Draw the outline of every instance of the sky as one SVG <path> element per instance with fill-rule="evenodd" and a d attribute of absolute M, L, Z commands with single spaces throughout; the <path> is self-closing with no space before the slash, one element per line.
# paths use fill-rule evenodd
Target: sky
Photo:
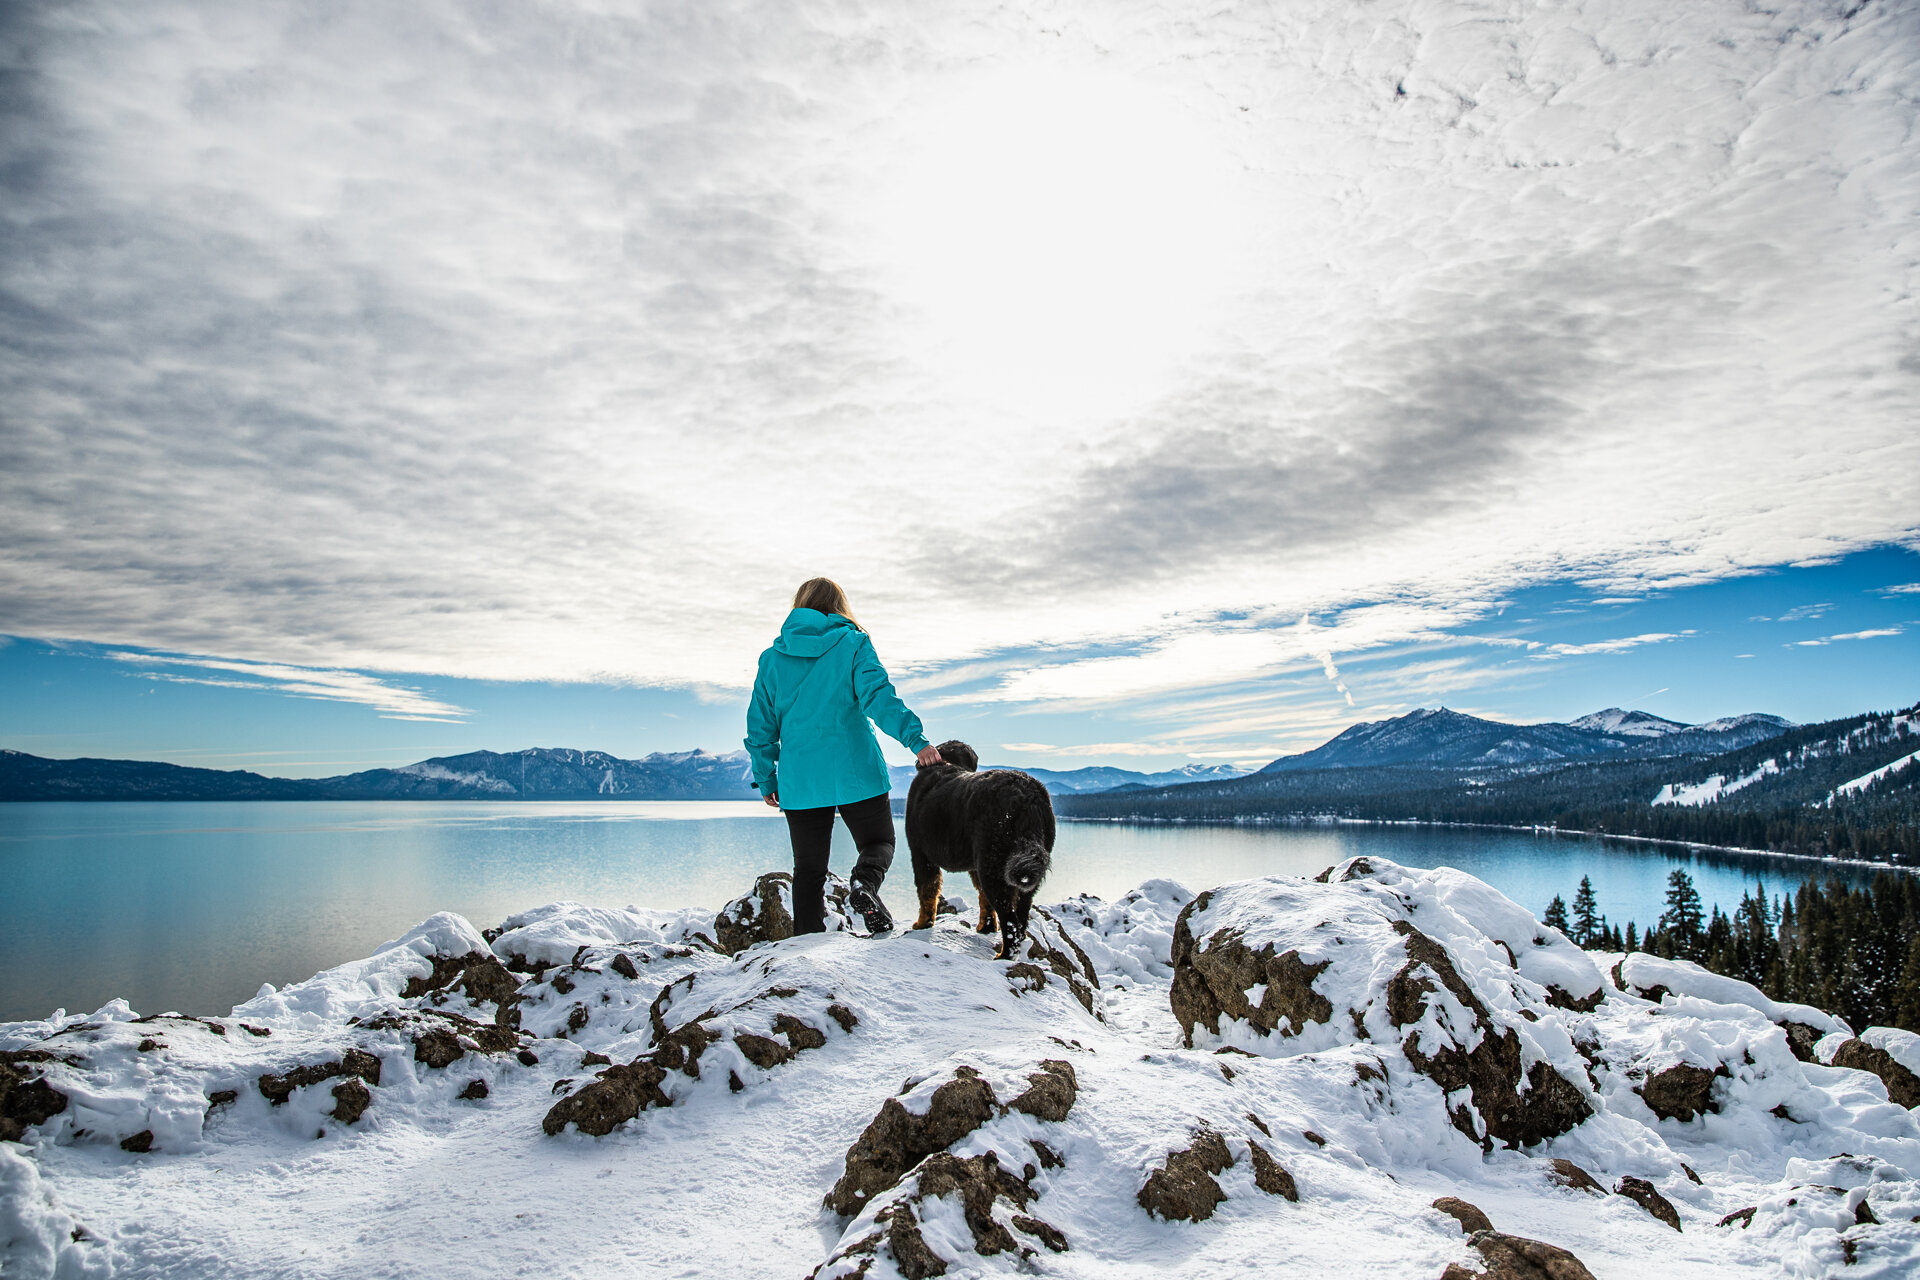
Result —
<path fill-rule="evenodd" d="M 0 747 L 316 774 L 484 747 L 577 746 L 629 753 L 737 746 L 746 683 L 802 578 L 835 576 L 935 737 L 964 736 L 1010 764 L 1262 762 L 1365 720 L 1433 704 L 1521 722 L 1625 705 L 1691 721 L 1759 709 L 1805 721 L 1916 701 L 1920 658 L 1920 149 L 1920 4 L 1852 3 L 1166 3 L 174 4 L 0 7 L 0 673 Z"/>

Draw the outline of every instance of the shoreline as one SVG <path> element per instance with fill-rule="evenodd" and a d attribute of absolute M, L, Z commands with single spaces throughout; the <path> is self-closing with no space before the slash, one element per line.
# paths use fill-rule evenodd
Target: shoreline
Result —
<path fill-rule="evenodd" d="M 1536 824 L 1508 824 L 1436 821 L 1416 819 L 1374 819 L 1331 816 L 1298 815 L 1285 817 L 1252 816 L 1228 819 L 1059 817 L 1059 821 L 1093 825 L 1190 826 L 1361 826 L 1488 830 L 1621 841 L 1703 851 L 1771 858 L 1782 858 L 1840 866 L 1878 869 L 1920 875 L 1920 866 L 1764 849 Z"/>

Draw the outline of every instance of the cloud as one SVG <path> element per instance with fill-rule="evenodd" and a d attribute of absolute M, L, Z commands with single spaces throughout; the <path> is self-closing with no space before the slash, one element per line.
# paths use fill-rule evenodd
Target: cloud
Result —
<path fill-rule="evenodd" d="M 486 679 L 600 679 L 737 691 L 802 577 L 841 577 L 890 663 L 944 697 L 1036 702 L 1140 697 L 1266 680 L 1244 721 L 1314 727 L 1323 711 L 1279 692 L 1293 672 L 1355 685 L 1358 656 L 1452 634 L 1528 583 L 1569 578 L 1610 599 L 1914 537 L 1920 502 L 1920 368 L 1897 280 L 1920 271 L 1905 215 L 1920 159 L 1907 144 L 1915 20 L 1898 6 L 1837 11 L 1635 0 L 1600 21 L 1563 6 L 1527 6 L 1462 27 L 1441 10 L 1309 2 L 1283 22 L 1232 5 L 1206 25 L 1146 0 L 930 11 L 895 0 L 843 10 L 731 1 L 660 9 L 572 3 L 480 10 L 277 2 L 227 9 L 160 1 L 11 5 L 0 12 L 11 127 L 0 139 L 10 209 L 0 237 L 0 614 L 16 634 L 230 657 L 253 672 L 151 666 L 179 678 L 270 681 L 260 671 L 413 671 Z M 1129 153 L 1099 122 L 1165 118 L 1207 155 L 1233 226 L 1233 286 L 1166 336 L 1151 392 L 1112 397 L 1098 375 L 1139 344 L 1082 352 L 1088 334 L 1164 331 L 1144 284 L 1177 279 L 1203 220 L 1186 206 L 1104 259 L 1038 219 L 1020 261 L 1076 256 L 1107 315 L 1015 278 L 972 322 L 1046 314 L 1085 395 L 954 381 L 927 341 L 957 322 L 903 280 L 892 185 L 935 137 L 958 137 L 1012 83 L 1042 128 L 1094 128 L 1087 152 Z M 1023 187 L 985 151 L 975 201 L 1018 240 Z M 1091 116 L 1062 89 L 1092 83 L 1141 109 Z M 1305 614 L 1326 621 L 1311 650 L 1287 631 Z"/>
<path fill-rule="evenodd" d="M 1920 594 L 1920 583 L 1909 583 L 1907 584 L 1891 585 L 1878 589 L 1885 595 Z"/>
<path fill-rule="evenodd" d="M 1537 657 L 1544 658 L 1617 653 L 1641 646 L 1668 642 L 1696 634 L 1692 629 L 1673 633 L 1644 633 L 1636 636 L 1614 638 L 1578 644 L 1562 643 L 1548 645 Z"/>
<path fill-rule="evenodd" d="M 1794 642 L 1784 647 L 1815 647 L 1824 646 L 1834 642 L 1858 640 L 1896 636 L 1903 634 L 1903 629 L 1899 627 L 1871 629 Z"/>
<path fill-rule="evenodd" d="M 1834 606 L 1830 602 L 1797 606 L 1780 615 L 1775 621 L 1788 623 L 1819 618 L 1832 610 Z"/>
<path fill-rule="evenodd" d="M 461 723 L 471 712 L 466 709 L 362 672 L 306 668 L 231 660 L 115 651 L 106 655 L 109 659 L 145 669 L 136 673 L 150 680 L 267 692 L 292 697 L 353 703 L 372 707 L 383 719 Z M 229 673 L 222 676 L 184 674 L 182 670 Z"/>
<path fill-rule="evenodd" d="M 1340 674 L 1333 658 L 1330 646 L 1317 644 L 1309 615 L 1303 613 L 1296 627 L 1302 647 L 1320 660 L 1324 674 L 1343 696 L 1348 707 L 1354 706 L 1354 699 L 1346 684 L 1341 681 Z"/>

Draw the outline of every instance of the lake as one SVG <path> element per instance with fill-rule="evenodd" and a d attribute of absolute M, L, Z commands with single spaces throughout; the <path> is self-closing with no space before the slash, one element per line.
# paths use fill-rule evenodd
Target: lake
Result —
<path fill-rule="evenodd" d="M 58 1007 L 87 1012 L 118 995 L 142 1012 L 223 1013 L 267 981 L 281 986 L 370 951 L 437 910 L 454 910 L 484 928 L 519 910 L 562 899 L 617 906 L 722 906 L 764 871 L 791 868 L 785 826 L 778 814 L 755 802 L 431 803 L 430 802 L 0 803 L 0 1021 L 44 1017 Z M 1646 924 L 1659 915 L 1670 868 L 1686 867 L 1706 900 L 1730 909 L 1758 877 L 1777 893 L 1812 877 L 1867 881 L 1871 869 L 1757 855 L 1733 855 L 1516 831 L 1369 825 L 1274 827 L 1062 823 L 1043 903 L 1087 892 L 1111 899 L 1151 877 L 1170 877 L 1194 889 L 1263 874 L 1311 875 L 1344 858 L 1365 853 L 1420 867 L 1450 865 L 1479 876 L 1538 913 L 1556 892 L 1570 900 L 1582 874 L 1590 875 L 1609 918 Z M 915 908 L 905 836 L 883 896 L 904 924 Z M 836 826 L 833 868 L 844 875 L 854 856 L 845 830 Z M 972 894 L 964 878 L 948 892 Z"/>

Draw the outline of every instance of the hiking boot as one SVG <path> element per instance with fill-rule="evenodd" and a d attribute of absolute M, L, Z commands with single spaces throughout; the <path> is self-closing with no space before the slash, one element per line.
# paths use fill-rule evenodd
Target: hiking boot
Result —
<path fill-rule="evenodd" d="M 850 909 L 861 916 L 871 934 L 878 935 L 891 932 L 894 926 L 893 918 L 875 891 L 862 882 L 856 881 L 851 885 L 847 901 Z"/>

